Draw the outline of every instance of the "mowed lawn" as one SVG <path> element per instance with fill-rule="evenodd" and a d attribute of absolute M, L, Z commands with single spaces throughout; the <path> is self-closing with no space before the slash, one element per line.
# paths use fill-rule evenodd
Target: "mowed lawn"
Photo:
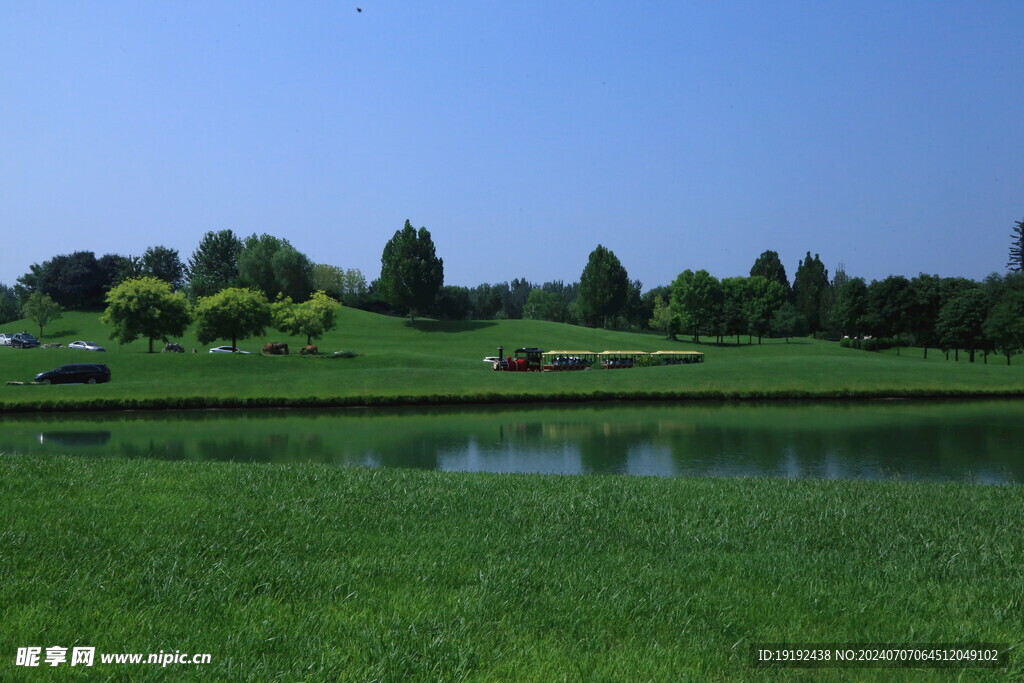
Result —
<path fill-rule="evenodd" d="M 362 355 L 348 359 L 304 358 L 295 353 L 305 340 L 270 332 L 263 338 L 243 340 L 239 345 L 254 355 L 208 354 L 190 332 L 182 341 L 188 354 L 148 354 L 145 340 L 119 347 L 95 314 L 67 313 L 48 327 L 43 342 L 85 339 L 107 345 L 106 354 L 60 349 L 0 349 L 0 380 L 29 380 L 37 373 L 70 362 L 104 362 L 112 368 L 113 382 L 100 386 L 0 387 L 0 406 L 24 408 L 66 406 L 97 400 L 159 407 L 167 399 L 230 404 L 244 401 L 338 403 L 468 400 L 485 401 L 635 397 L 753 398 L 762 397 L 1024 394 L 1024 358 L 1008 368 L 1001 356 L 969 364 L 963 352 L 959 363 L 944 360 L 936 349 L 923 361 L 920 349 L 904 349 L 902 355 L 842 349 L 835 343 L 802 339 L 765 339 L 763 344 L 718 344 L 668 341 L 657 333 L 623 333 L 541 321 L 415 322 L 343 308 L 337 328 L 316 342 L 323 352 L 350 350 Z M 496 354 L 499 345 L 508 353 L 520 346 L 539 346 L 546 349 L 623 350 L 699 350 L 706 354 L 705 364 L 610 371 L 543 373 L 493 373 L 481 358 Z M 266 341 L 287 341 L 294 353 L 286 357 L 264 357 L 257 353 Z M 23 321 L 2 326 L 6 332 L 33 328 Z"/>
<path fill-rule="evenodd" d="M 89 673 L 103 678 L 141 680 L 593 680 L 906 679 L 910 672 L 881 669 L 761 671 L 749 668 L 754 643 L 1002 643 L 1014 648 L 1008 670 L 958 672 L 970 680 L 1022 675 L 1024 556 L 1024 491 L 1021 487 L 893 482 L 467 474 L 322 466 L 17 457 L 0 459 L 0 642 L 4 644 L 0 675 L 5 681 L 43 672 L 13 666 L 16 647 L 89 646 L 101 653 L 209 652 L 209 666 L 96 665 Z M 957 671 L 915 671 L 912 680 L 946 680 Z M 66 678 L 75 671 L 66 665 L 45 672 L 48 678 Z"/>

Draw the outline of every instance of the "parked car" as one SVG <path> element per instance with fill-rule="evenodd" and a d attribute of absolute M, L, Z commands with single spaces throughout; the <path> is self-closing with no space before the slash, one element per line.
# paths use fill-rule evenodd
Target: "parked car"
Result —
<path fill-rule="evenodd" d="M 35 381 L 44 384 L 92 384 L 109 382 L 112 374 L 106 365 L 98 364 L 71 364 L 58 367 L 53 370 L 40 373 L 35 376 Z"/>
<path fill-rule="evenodd" d="M 229 353 L 250 354 L 250 352 L 240 350 L 236 347 L 232 346 L 220 346 L 209 349 L 209 353 Z"/>
<path fill-rule="evenodd" d="M 73 349 L 77 349 L 91 351 L 106 352 L 105 348 L 93 342 L 85 341 L 74 341 L 68 345 L 68 348 Z"/>
<path fill-rule="evenodd" d="M 6 333 L 2 333 L 0 336 L 0 346 L 11 346 L 12 337 L 13 335 Z"/>
<path fill-rule="evenodd" d="M 14 348 L 27 348 L 38 347 L 40 344 L 39 340 L 31 334 L 27 333 L 17 333 L 12 336 L 11 345 Z"/>

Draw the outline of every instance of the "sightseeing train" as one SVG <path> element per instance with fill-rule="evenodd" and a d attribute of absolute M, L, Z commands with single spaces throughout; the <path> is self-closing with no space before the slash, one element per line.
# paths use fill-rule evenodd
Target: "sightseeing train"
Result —
<path fill-rule="evenodd" d="M 676 365 L 704 362 L 704 353 L 695 351 L 615 351 L 609 350 L 598 352 L 575 350 L 555 350 L 547 351 L 534 347 L 527 347 L 516 349 L 513 355 L 504 356 L 504 347 L 498 347 L 498 355 L 485 357 L 483 361 L 491 364 L 493 371 L 537 372 L 542 371 L 567 371 L 597 369 L 623 369 L 635 367 L 639 363 L 647 365 Z"/>

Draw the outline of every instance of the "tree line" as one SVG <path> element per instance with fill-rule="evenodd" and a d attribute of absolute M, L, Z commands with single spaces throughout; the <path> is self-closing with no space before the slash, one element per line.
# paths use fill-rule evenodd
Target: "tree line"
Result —
<path fill-rule="evenodd" d="M 312 338 L 318 337 L 315 316 L 301 307 L 312 300 L 325 307 L 328 301 L 373 311 L 407 316 L 426 315 L 446 320 L 535 319 L 620 329 L 658 329 L 674 339 L 682 333 L 699 341 L 702 334 L 722 344 L 726 338 L 783 337 L 810 335 L 832 339 L 855 339 L 862 348 L 915 345 L 955 353 L 964 350 L 973 363 L 976 352 L 1001 352 L 1009 359 L 1024 347 L 1024 285 L 1020 274 L 1024 222 L 1017 222 L 1013 232 L 1007 276 L 992 275 L 983 282 L 921 274 L 914 278 L 892 276 L 868 283 L 862 278 L 848 276 L 841 265 L 832 279 L 817 253 L 799 261 L 791 284 L 777 251 L 764 251 L 754 262 L 748 276 L 717 279 L 705 270 L 684 270 L 671 284 L 642 292 L 642 283 L 631 278 L 613 251 L 599 244 L 590 255 L 577 282 L 554 281 L 537 284 L 521 279 L 472 287 L 444 286 L 443 260 L 437 256 L 429 231 L 406 223 L 383 247 L 380 278 L 368 284 L 359 270 L 314 263 L 284 239 L 265 234 L 239 238 L 230 230 L 206 233 L 189 259 L 182 263 L 177 251 L 163 246 L 149 247 L 141 257 L 75 252 L 32 265 L 13 288 L 0 284 L 0 321 L 30 316 L 42 326 L 65 309 L 106 311 L 105 319 L 113 322 L 129 282 L 137 303 L 153 296 L 174 310 L 198 312 L 218 294 L 230 290 L 236 307 L 247 307 L 238 292 L 254 293 L 269 308 L 255 318 Z M 237 338 L 238 331 L 230 332 L 218 338 Z"/>

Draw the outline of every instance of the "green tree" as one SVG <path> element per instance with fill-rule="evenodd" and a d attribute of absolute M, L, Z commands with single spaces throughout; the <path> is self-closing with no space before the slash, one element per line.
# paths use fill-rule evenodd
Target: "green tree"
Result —
<path fill-rule="evenodd" d="M 599 244 L 591 253 L 580 278 L 578 300 L 580 312 L 589 320 L 603 319 L 603 328 L 607 328 L 608 318 L 620 314 L 626 302 L 629 284 L 629 280 L 627 272 L 613 252 Z"/>
<path fill-rule="evenodd" d="M 22 307 L 22 311 L 24 316 L 38 325 L 40 330 L 40 339 L 43 335 L 43 330 L 45 325 L 62 317 L 63 307 L 52 299 L 51 297 L 39 291 L 36 291 L 29 295 Z"/>
<path fill-rule="evenodd" d="M 418 311 L 429 309 L 433 304 L 443 283 L 443 260 L 437 256 L 429 231 L 423 226 L 417 231 L 407 219 L 403 229 L 396 231 L 394 235 L 385 245 L 381 258 L 382 267 L 378 285 L 383 296 L 395 310 L 408 312 L 412 323 Z"/>
<path fill-rule="evenodd" d="M 1021 272 L 1024 267 L 1024 221 L 1017 221 L 1013 229 L 1011 237 L 1011 244 L 1007 268 L 1012 272 Z"/>
<path fill-rule="evenodd" d="M 215 294 L 200 299 L 195 309 L 195 316 L 197 323 L 197 338 L 201 345 L 220 339 L 231 339 L 231 345 L 236 347 L 239 339 L 262 335 L 265 328 L 271 324 L 271 312 L 269 303 L 262 292 L 241 288 L 227 288 Z"/>
<path fill-rule="evenodd" d="M 861 321 L 867 310 L 867 285 L 863 279 L 859 277 L 850 278 L 843 284 L 837 287 L 835 293 L 835 300 L 830 314 L 832 323 L 843 335 L 855 336 L 861 333 Z"/>
<path fill-rule="evenodd" d="M 80 251 L 69 254 L 59 255 L 41 264 L 31 264 L 30 272 L 17 279 L 20 287 L 16 287 L 24 304 L 28 295 L 36 291 L 42 292 L 66 309 L 94 311 L 102 309 L 106 280 L 105 275 L 101 270 L 93 252 Z"/>
<path fill-rule="evenodd" d="M 945 348 L 968 350 L 970 362 L 974 363 L 975 351 L 982 346 L 984 322 L 987 316 L 988 297 L 977 285 L 961 290 L 945 302 L 940 312 L 936 327 L 941 342 Z"/>
<path fill-rule="evenodd" d="M 779 282 L 770 280 L 762 276 L 751 276 L 747 281 L 747 294 L 744 311 L 748 326 L 748 332 L 757 335 L 759 345 L 763 336 L 771 333 L 771 323 L 775 313 L 787 300 L 787 291 Z"/>
<path fill-rule="evenodd" d="M 695 342 L 699 342 L 699 332 L 715 321 L 722 302 L 722 290 L 720 282 L 705 270 L 692 271 L 688 269 L 680 274 L 673 283 L 670 304 L 673 312 L 678 318 L 681 329 L 692 333 Z"/>
<path fill-rule="evenodd" d="M 723 278 L 721 282 L 722 287 L 723 299 L 721 308 L 723 333 L 727 335 L 736 335 L 736 344 L 740 344 L 740 335 L 747 331 L 747 320 L 744 314 L 744 306 L 748 293 L 747 278 L 741 277 Z"/>
<path fill-rule="evenodd" d="M 16 293 L 14 289 L 4 284 L 0 284 L 0 323 L 4 323 L 15 320 L 21 317 Z"/>
<path fill-rule="evenodd" d="M 907 329 L 914 337 L 916 344 L 923 347 L 923 357 L 927 359 L 929 347 L 937 347 L 939 342 L 936 330 L 936 323 L 942 304 L 942 281 L 938 276 L 921 273 L 910 280 L 909 287 L 910 302 Z"/>
<path fill-rule="evenodd" d="M 890 336 L 895 339 L 897 354 L 900 355 L 900 341 L 903 334 L 908 331 L 913 300 L 909 280 L 902 276 L 891 275 L 880 281 L 873 281 L 868 288 L 867 298 L 869 318 L 872 322 L 870 332 L 879 336 Z"/>
<path fill-rule="evenodd" d="M 230 228 L 216 232 L 212 231 L 205 233 L 198 246 L 189 259 L 186 268 L 189 294 L 194 299 L 211 295 L 234 284 L 238 277 L 238 259 L 243 244 Z"/>
<path fill-rule="evenodd" d="M 104 291 L 108 291 L 127 279 L 135 279 L 142 276 L 141 258 L 109 253 L 97 259 L 97 265 L 100 272 Z"/>
<path fill-rule="evenodd" d="M 564 322 L 567 311 L 567 305 L 563 297 L 552 291 L 546 291 L 540 287 L 531 290 L 524 308 L 524 317 L 530 319 Z"/>
<path fill-rule="evenodd" d="M 450 321 L 465 320 L 470 316 L 471 306 L 468 288 L 457 286 L 443 286 L 440 290 L 434 304 L 432 313 L 437 319 Z"/>
<path fill-rule="evenodd" d="M 808 323 L 806 317 L 792 302 L 786 301 L 773 313 L 770 328 L 773 335 L 784 337 L 787 344 L 790 337 L 806 334 L 808 327 Z"/>
<path fill-rule="evenodd" d="M 312 344 L 312 340 L 335 328 L 340 303 L 322 291 L 317 291 L 305 302 L 296 305 L 290 298 L 283 298 L 271 305 L 272 324 L 277 329 L 287 334 L 295 336 L 305 335 L 307 346 Z"/>
<path fill-rule="evenodd" d="M 129 343 L 140 337 L 148 338 L 149 354 L 153 352 L 153 340 L 160 339 L 166 343 L 170 337 L 181 337 L 191 321 L 187 298 L 182 292 L 173 292 L 171 283 L 156 277 L 145 277 L 125 281 L 113 288 L 106 296 L 107 308 L 100 321 L 113 327 L 110 337 L 120 344 Z"/>
<path fill-rule="evenodd" d="M 760 276 L 766 278 L 767 280 L 776 282 L 782 286 L 787 298 L 791 293 L 790 284 L 787 277 L 786 272 L 777 252 L 768 250 L 762 253 L 755 261 L 750 271 L 750 276 Z"/>
<path fill-rule="evenodd" d="M 1000 298 L 991 309 L 983 325 L 982 329 L 984 336 L 991 340 L 997 350 L 1005 355 L 1008 365 L 1010 365 L 1012 356 L 1024 350 L 1024 291 L 1018 290 L 1009 290 L 1004 292 Z"/>
<path fill-rule="evenodd" d="M 829 291 L 831 286 L 828 277 L 828 273 L 817 253 L 812 259 L 810 252 L 807 252 L 805 259 L 799 263 L 793 282 L 793 300 L 798 311 L 803 314 L 812 333 L 820 332 L 824 327 L 822 316 L 822 308 L 830 298 Z"/>
<path fill-rule="evenodd" d="M 659 295 L 655 297 L 652 316 L 649 322 L 649 326 L 653 329 L 661 331 L 666 333 L 668 339 L 676 342 L 680 329 L 679 318 L 673 311 L 668 301 L 665 297 Z"/>
<path fill-rule="evenodd" d="M 312 278 L 313 266 L 307 257 L 296 250 L 288 240 L 275 237 L 267 234 L 249 236 L 244 242 L 238 258 L 239 275 L 238 280 L 241 285 L 262 292 L 268 300 L 276 298 L 280 295 L 299 301 L 306 301 L 312 290 Z"/>
<path fill-rule="evenodd" d="M 181 288 L 185 279 L 185 269 L 180 260 L 178 250 L 163 246 L 148 247 L 142 256 L 140 263 L 143 276 L 155 278 L 168 282 L 175 291 Z"/>

